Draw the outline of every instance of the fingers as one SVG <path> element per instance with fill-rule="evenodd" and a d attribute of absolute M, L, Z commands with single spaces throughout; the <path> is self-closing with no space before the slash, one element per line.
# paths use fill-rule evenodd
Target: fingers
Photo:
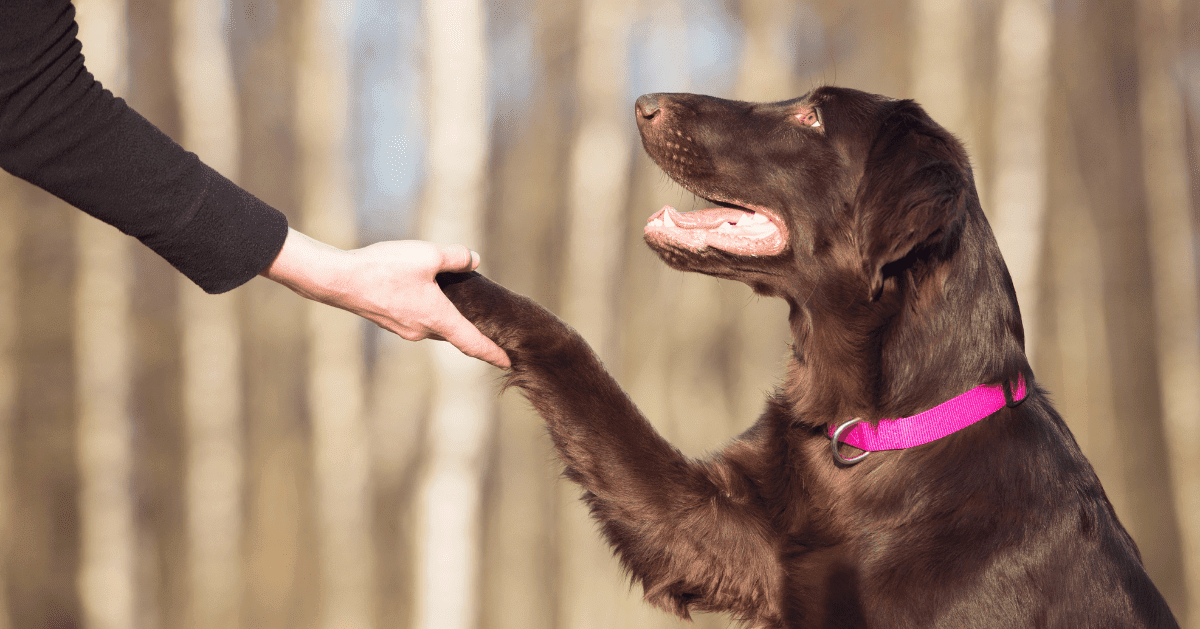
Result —
<path fill-rule="evenodd" d="M 442 257 L 442 262 L 438 271 L 459 272 L 467 272 L 475 269 L 479 265 L 480 261 L 479 254 L 462 245 L 437 245 Z"/>
<path fill-rule="evenodd" d="M 420 329 L 419 338 L 429 338 L 447 341 L 467 355 L 485 361 L 503 369 L 511 368 L 511 364 L 507 355 L 499 346 L 485 336 L 468 320 L 464 317 L 434 283 L 430 282 L 428 291 L 416 300 L 425 304 L 424 313 L 408 319 L 412 323 L 417 323 Z M 384 325 L 399 334 L 400 331 Z M 408 329 L 416 331 L 414 327 L 410 325 Z M 392 320 L 399 323 L 399 317 Z"/>
<path fill-rule="evenodd" d="M 360 250 L 376 256 L 368 266 L 374 269 L 393 269 L 394 273 L 384 276 L 383 281 L 361 281 L 363 294 L 382 291 L 388 294 L 375 299 L 366 299 L 354 304 L 333 304 L 361 315 L 407 340 L 430 338 L 448 341 L 465 354 L 505 369 L 512 367 L 507 354 L 459 313 L 433 279 L 438 272 L 470 272 L 480 264 L 480 255 L 462 245 L 446 245 L 421 241 L 397 241 L 374 245 Z"/>

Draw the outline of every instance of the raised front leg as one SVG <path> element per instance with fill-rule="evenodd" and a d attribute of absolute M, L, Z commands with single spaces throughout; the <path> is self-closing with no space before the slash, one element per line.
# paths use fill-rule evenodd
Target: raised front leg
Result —
<path fill-rule="evenodd" d="M 584 487 L 584 498 L 626 567 L 645 587 L 647 601 L 687 618 L 689 609 L 730 611 L 761 626 L 775 624 L 779 616 L 776 596 L 779 574 L 774 548 L 768 543 L 766 515 L 750 481 L 721 460 L 698 462 L 689 460 L 657 434 L 605 369 L 585 341 L 569 326 L 531 300 L 511 292 L 476 273 L 438 275 L 443 290 L 464 316 L 508 353 L 513 365 L 507 384 L 521 388 L 545 421 L 569 478 Z"/>

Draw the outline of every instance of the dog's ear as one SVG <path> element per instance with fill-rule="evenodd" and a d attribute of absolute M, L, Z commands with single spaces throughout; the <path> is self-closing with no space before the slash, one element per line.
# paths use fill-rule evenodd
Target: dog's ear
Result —
<path fill-rule="evenodd" d="M 859 245 L 870 300 L 878 299 L 885 280 L 885 267 L 912 254 L 936 254 L 957 242 L 965 215 L 968 197 L 973 186 L 965 151 L 954 137 L 931 120 L 920 107 L 910 101 L 901 101 L 883 123 L 870 151 L 856 198 L 856 211 Z"/>

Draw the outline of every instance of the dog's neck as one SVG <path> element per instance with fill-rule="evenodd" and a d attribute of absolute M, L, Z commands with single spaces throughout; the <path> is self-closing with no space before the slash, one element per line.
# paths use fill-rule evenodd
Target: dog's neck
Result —
<path fill-rule="evenodd" d="M 1010 381 L 1029 370 L 1023 347 L 1023 330 L 1013 288 L 993 235 L 977 205 L 969 214 L 961 243 L 946 259 L 903 270 L 889 278 L 879 299 L 866 300 L 820 286 L 802 306 L 793 305 L 791 321 L 794 338 L 791 387 L 785 394 L 798 416 L 817 426 L 857 416 L 867 420 L 906 416 L 924 411 L 978 385 Z"/>

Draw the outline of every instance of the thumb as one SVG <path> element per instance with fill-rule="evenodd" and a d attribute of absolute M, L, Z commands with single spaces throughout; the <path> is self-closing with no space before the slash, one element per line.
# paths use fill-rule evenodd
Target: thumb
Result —
<path fill-rule="evenodd" d="M 442 257 L 439 271 L 452 272 L 467 272 L 473 270 L 479 265 L 480 261 L 479 254 L 462 245 L 437 245 Z"/>
<path fill-rule="evenodd" d="M 467 355 L 490 363 L 503 369 L 509 369 L 511 364 L 506 352 L 480 332 L 468 321 L 460 315 L 443 322 L 437 334 Z"/>

